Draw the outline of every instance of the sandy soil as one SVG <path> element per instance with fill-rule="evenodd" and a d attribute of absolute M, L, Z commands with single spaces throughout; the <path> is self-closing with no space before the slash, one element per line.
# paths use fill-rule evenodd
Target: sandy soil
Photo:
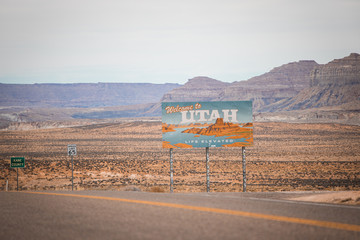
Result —
<path fill-rule="evenodd" d="M 332 203 L 339 204 L 360 205 L 360 191 L 342 191 L 338 192 L 333 192 L 329 193 L 329 192 L 313 194 L 314 195 L 303 196 L 294 198 L 290 198 L 290 200 L 302 201 L 313 202 Z"/>
<path fill-rule="evenodd" d="M 16 170 L 9 168 L 11 157 L 25 156 L 27 166 L 19 171 L 20 188 L 24 190 L 71 189 L 71 163 L 67 151 L 67 144 L 76 144 L 78 153 L 74 158 L 74 177 L 75 189 L 98 189 L 160 191 L 169 191 L 169 149 L 162 149 L 161 122 L 128 122 L 103 123 L 74 127 L 0 132 L 0 170 L 0 190 L 5 190 L 7 179 L 11 190 L 16 189 Z M 254 123 L 254 146 L 246 148 L 247 164 L 247 190 L 255 192 L 264 191 L 309 191 L 328 190 L 333 191 L 360 190 L 360 126 L 332 124 Z M 210 148 L 210 171 L 211 191 L 222 191 L 231 192 L 242 191 L 242 177 L 241 148 Z M 174 174 L 175 192 L 183 192 L 206 191 L 205 149 L 174 149 Z"/>

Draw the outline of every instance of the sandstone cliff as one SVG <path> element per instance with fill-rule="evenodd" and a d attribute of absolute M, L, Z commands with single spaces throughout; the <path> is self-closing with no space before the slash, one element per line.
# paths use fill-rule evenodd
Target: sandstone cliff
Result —
<path fill-rule="evenodd" d="M 310 82 L 310 87 L 303 90 L 295 96 L 265 107 L 261 110 L 273 112 L 280 111 L 300 110 L 325 107 L 332 107 L 333 109 L 356 110 L 360 110 L 360 55 L 353 52 L 350 56 L 340 59 L 333 60 L 327 64 L 316 67 L 310 74 L 311 81 Z"/>
<path fill-rule="evenodd" d="M 328 63 L 329 64 L 322 65 L 314 69 L 311 73 L 311 87 L 316 86 L 326 86 L 330 85 L 335 86 L 339 86 L 359 84 L 360 82 L 360 55 L 356 53 L 351 53 L 350 55 L 344 58 L 340 59 L 336 59 Z"/>
<path fill-rule="evenodd" d="M 192 101 L 220 101 L 223 94 L 225 88 L 231 84 L 226 83 L 207 77 L 196 77 L 191 79 L 183 86 L 176 88 L 169 92 L 164 95 L 162 99 L 163 102 Z"/>
<path fill-rule="evenodd" d="M 164 95 L 162 101 L 225 101 L 248 100 L 252 100 L 254 111 L 259 111 L 262 107 L 280 100 L 295 96 L 297 94 L 303 89 L 310 86 L 310 73 L 318 64 L 314 61 L 300 61 L 283 65 L 272 70 L 268 73 L 249 79 L 250 80 L 231 83 L 226 83 L 206 77 L 196 77 L 188 81 L 185 85 L 175 89 Z"/>
<path fill-rule="evenodd" d="M 246 81 L 235 82 L 225 89 L 223 100 L 253 100 L 253 108 L 255 112 L 261 111 L 261 108 L 272 103 L 295 96 L 297 94 L 302 90 L 310 86 L 310 74 L 313 69 L 319 65 L 314 61 L 300 61 L 283 65 L 275 68 L 269 72 L 259 76 L 250 79 Z"/>

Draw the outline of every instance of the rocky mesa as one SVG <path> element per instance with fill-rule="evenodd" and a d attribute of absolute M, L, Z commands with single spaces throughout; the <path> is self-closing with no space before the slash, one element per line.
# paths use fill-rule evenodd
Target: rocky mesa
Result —
<path fill-rule="evenodd" d="M 360 58 L 358 53 L 352 53 L 348 56 L 340 59 L 336 59 L 326 64 L 319 64 L 311 60 L 307 60 L 289 63 L 273 69 L 269 72 L 259 76 L 254 77 L 246 81 L 242 81 L 224 84 L 217 80 L 203 77 L 198 77 L 191 79 L 184 86 L 174 89 L 163 97 L 162 101 L 232 101 L 251 100 L 253 103 L 253 109 L 256 121 L 323 122 L 333 122 L 360 125 Z M 208 95 L 211 91 L 212 97 Z M 208 85 L 206 82 L 213 83 Z"/>
<path fill-rule="evenodd" d="M 313 69 L 310 75 L 310 86 L 302 90 L 300 93 L 293 97 L 283 100 L 271 105 L 264 107 L 263 111 L 275 112 L 282 111 L 300 110 L 327 107 L 328 109 L 355 110 L 360 110 L 360 55 L 356 53 L 353 53 L 346 57 L 341 59 L 336 59 L 324 65 L 321 65 Z"/>
<path fill-rule="evenodd" d="M 199 76 L 188 80 L 186 84 L 180 87 L 174 89 L 165 94 L 161 100 L 163 102 L 172 102 L 172 101 L 176 102 L 197 101 L 218 101 L 222 100 L 225 88 L 231 85 L 230 83 L 221 82 L 221 81 L 207 77 Z"/>
<path fill-rule="evenodd" d="M 254 111 L 261 111 L 261 108 L 272 103 L 295 96 L 302 90 L 310 86 L 310 72 L 318 65 L 315 61 L 309 60 L 289 63 L 275 68 L 269 72 L 259 76 L 250 79 L 246 81 L 242 81 L 231 83 L 226 83 L 207 77 L 196 77 L 191 79 L 183 86 L 176 88 L 164 95 L 162 101 L 168 102 L 173 101 L 234 101 L 249 100 L 253 101 L 253 107 Z"/>
<path fill-rule="evenodd" d="M 251 100 L 253 103 L 253 108 L 255 112 L 261 112 L 263 107 L 281 100 L 296 96 L 300 91 L 310 86 L 310 74 L 313 69 L 319 65 L 315 61 L 309 60 L 304 60 L 302 61 L 289 63 L 273 69 L 269 72 L 252 78 L 246 81 L 235 82 L 226 88 L 225 88 L 222 100 L 230 101 L 235 100 Z"/>

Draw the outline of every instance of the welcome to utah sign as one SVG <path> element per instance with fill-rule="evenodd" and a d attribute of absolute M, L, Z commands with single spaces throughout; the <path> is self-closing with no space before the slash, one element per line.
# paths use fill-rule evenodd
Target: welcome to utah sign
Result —
<path fill-rule="evenodd" d="M 252 101 L 229 101 L 225 102 L 162 102 L 162 124 L 163 148 L 182 148 L 205 147 L 238 147 L 251 146 L 253 142 L 252 105 Z"/>

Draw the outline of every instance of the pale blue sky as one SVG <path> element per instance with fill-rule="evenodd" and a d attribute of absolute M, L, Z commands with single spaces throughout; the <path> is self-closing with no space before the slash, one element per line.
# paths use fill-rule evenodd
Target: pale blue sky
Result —
<path fill-rule="evenodd" d="M 326 63 L 334 59 L 346 57 L 352 52 L 360 53 L 360 1 L 356 0 L 213 0 L 183 0 L 179 1 L 163 0 L 31 0 L 0 0 L 0 83 L 60 83 L 83 82 L 141 82 L 162 83 L 169 82 L 184 83 L 190 78 L 197 76 L 207 76 L 226 82 L 245 80 L 251 77 L 265 73 L 273 68 L 289 62 L 303 60 L 314 60 L 320 63 Z"/>

